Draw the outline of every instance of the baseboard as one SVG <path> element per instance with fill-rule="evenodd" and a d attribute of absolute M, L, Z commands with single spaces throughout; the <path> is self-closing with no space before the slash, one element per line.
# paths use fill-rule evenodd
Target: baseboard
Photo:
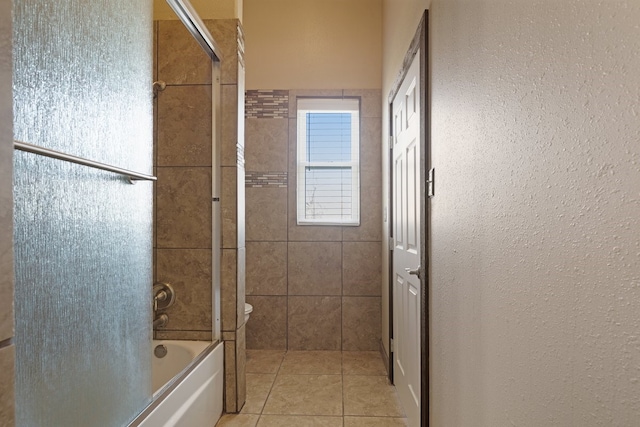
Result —
<path fill-rule="evenodd" d="M 380 340 L 379 344 L 381 357 L 382 357 L 386 372 L 387 372 L 387 376 L 390 378 L 391 374 L 390 369 L 390 361 L 389 357 L 386 352 L 382 340 Z"/>

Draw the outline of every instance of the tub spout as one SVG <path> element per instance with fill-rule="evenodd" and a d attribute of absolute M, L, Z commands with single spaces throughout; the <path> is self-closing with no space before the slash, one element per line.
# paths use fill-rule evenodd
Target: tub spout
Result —
<path fill-rule="evenodd" d="M 168 322 L 169 318 L 167 314 L 161 314 L 154 319 L 153 324 L 153 329 L 154 329 L 165 326 Z"/>

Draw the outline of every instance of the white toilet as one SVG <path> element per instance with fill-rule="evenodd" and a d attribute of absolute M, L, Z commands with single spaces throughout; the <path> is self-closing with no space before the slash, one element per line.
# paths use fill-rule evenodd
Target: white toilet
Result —
<path fill-rule="evenodd" d="M 253 306 L 251 304 L 247 303 L 245 303 L 245 311 L 244 322 L 246 323 L 248 320 L 250 316 L 250 314 L 253 310 Z"/>

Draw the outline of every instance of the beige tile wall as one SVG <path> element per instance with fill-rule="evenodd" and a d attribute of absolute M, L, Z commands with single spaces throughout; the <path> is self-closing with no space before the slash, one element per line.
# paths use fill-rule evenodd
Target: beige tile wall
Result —
<path fill-rule="evenodd" d="M 223 58 L 221 69 L 221 204 L 222 226 L 221 295 L 221 323 L 225 345 L 225 412 L 238 412 L 246 401 L 245 356 L 246 344 L 244 322 L 246 259 L 245 237 L 244 152 L 244 122 L 238 119 L 242 114 L 244 102 L 243 47 L 243 34 L 240 22 L 234 19 L 228 20 L 204 20 L 207 27 L 221 49 Z"/>
<path fill-rule="evenodd" d="M 286 188 L 246 186 L 247 216 L 247 254 L 246 299 L 255 307 L 246 329 L 247 349 L 331 350 L 378 350 L 381 331 L 381 197 L 381 90 L 289 90 L 289 112 L 287 117 L 268 118 L 246 118 L 246 170 L 252 172 L 268 171 L 289 173 Z M 296 221 L 296 96 L 340 96 L 358 96 L 361 100 L 361 224 L 357 227 L 319 226 L 297 226 Z"/>
<path fill-rule="evenodd" d="M 15 421 L 14 404 L 15 399 L 14 390 L 14 376 L 15 348 L 14 344 L 9 346 L 0 348 L 0 425 L 8 427 L 13 426 Z"/>
<path fill-rule="evenodd" d="M 156 280 L 171 282 L 176 289 L 177 303 L 167 310 L 169 321 L 166 326 L 156 331 L 156 338 L 210 340 L 212 336 L 212 183 L 212 69 L 210 60 L 179 21 L 156 21 L 156 78 L 167 83 L 166 89 L 159 93 L 156 103 L 156 171 L 158 178 L 156 189 L 155 270 Z M 222 50 L 221 83 L 221 168 L 220 172 L 221 186 L 220 202 L 222 231 L 221 278 L 221 325 L 225 349 L 225 412 L 235 412 L 241 410 L 246 394 L 244 366 L 246 345 L 244 322 L 245 285 L 244 198 L 243 130 L 238 115 L 242 113 L 244 94 L 241 61 L 242 33 L 238 19 L 224 20 L 205 20 L 205 24 Z"/>
<path fill-rule="evenodd" d="M 10 427 L 14 425 L 14 347 L 9 340 L 14 336 L 13 283 L 13 199 L 12 195 L 13 183 L 13 136 L 12 91 L 11 87 L 12 77 L 12 22 L 11 13 L 3 13 L 0 17 L 0 425 Z M 10 10 L 12 3 L 7 0 L 0 0 L 0 7 L 4 10 Z"/>
<path fill-rule="evenodd" d="M 212 105 L 211 62 L 180 21 L 156 21 L 156 78 L 167 83 L 166 89 L 158 93 L 156 101 L 155 163 L 157 178 L 155 204 L 155 279 L 173 284 L 176 291 L 176 304 L 165 311 L 170 318 L 166 326 L 158 329 L 156 338 L 178 339 L 195 338 L 210 340 L 212 327 L 212 284 L 211 240 L 212 211 L 211 206 L 212 188 L 211 184 L 212 174 Z"/>
<path fill-rule="evenodd" d="M 14 333 L 13 310 L 13 227 L 12 169 L 13 148 L 9 143 L 9 138 L 7 138 L 7 143 L 0 141 L 0 155 L 0 343 L 12 337 Z"/>
<path fill-rule="evenodd" d="M 157 275 L 166 281 L 172 284 L 178 296 L 175 305 L 169 309 L 171 317 L 172 329 L 182 331 L 195 331 L 210 332 L 212 321 L 212 312 L 211 308 L 212 292 L 211 279 L 212 275 L 211 266 L 211 249 L 157 249 Z"/>

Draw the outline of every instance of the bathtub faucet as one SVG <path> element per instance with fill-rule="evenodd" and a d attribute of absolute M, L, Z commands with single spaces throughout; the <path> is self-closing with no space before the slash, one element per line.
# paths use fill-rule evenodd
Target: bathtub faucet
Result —
<path fill-rule="evenodd" d="M 160 302 L 166 301 L 168 297 L 166 291 L 162 290 L 161 291 L 156 294 L 155 293 L 153 304 L 154 302 L 154 312 L 158 310 L 159 301 Z"/>
<path fill-rule="evenodd" d="M 174 304 L 176 297 L 175 292 L 171 284 L 164 282 L 156 282 L 153 287 L 153 312 L 155 313 L 159 310 L 163 310 L 168 308 Z"/>

